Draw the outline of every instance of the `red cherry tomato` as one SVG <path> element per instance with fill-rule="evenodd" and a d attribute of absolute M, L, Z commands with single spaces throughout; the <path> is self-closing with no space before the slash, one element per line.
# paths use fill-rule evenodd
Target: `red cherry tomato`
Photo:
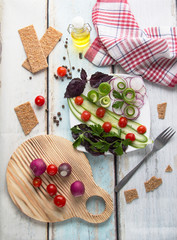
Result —
<path fill-rule="evenodd" d="M 145 126 L 144 125 L 140 125 L 137 129 L 137 132 L 140 134 L 144 134 L 146 131 L 147 130 Z"/>
<path fill-rule="evenodd" d="M 47 173 L 51 176 L 53 176 L 57 173 L 58 169 L 56 165 L 52 164 L 48 165 L 47 169 Z"/>
<path fill-rule="evenodd" d="M 55 185 L 53 184 L 49 184 L 47 187 L 47 191 L 50 196 L 54 196 L 57 192 L 57 189 Z"/>
<path fill-rule="evenodd" d="M 126 134 L 125 138 L 128 139 L 132 140 L 130 141 L 135 141 L 135 139 L 136 139 L 134 134 L 133 133 L 129 133 L 127 134 Z"/>
<path fill-rule="evenodd" d="M 36 176 L 33 180 L 33 186 L 36 187 L 40 187 L 42 183 L 42 182 L 41 178 L 37 177 Z"/>
<path fill-rule="evenodd" d="M 91 113 L 90 112 L 85 110 L 81 115 L 81 119 L 85 122 L 89 120 L 91 116 Z"/>
<path fill-rule="evenodd" d="M 58 67 L 57 72 L 58 76 L 63 77 L 66 75 L 67 71 L 67 69 L 63 67 Z"/>
<path fill-rule="evenodd" d="M 106 111 L 105 108 L 101 107 L 97 109 L 96 112 L 97 117 L 102 118 L 104 117 Z"/>
<path fill-rule="evenodd" d="M 123 117 L 120 118 L 118 123 L 119 127 L 123 128 L 127 126 L 127 118 Z"/>
<path fill-rule="evenodd" d="M 57 195 L 57 197 L 56 195 L 54 199 L 54 203 L 57 207 L 61 207 L 60 208 L 65 206 L 66 202 L 66 201 L 65 197 L 61 195 Z"/>
<path fill-rule="evenodd" d="M 84 101 L 82 97 L 81 96 L 77 96 L 75 99 L 75 104 L 78 105 L 82 105 L 83 101 Z"/>
<path fill-rule="evenodd" d="M 103 128 L 105 132 L 108 132 L 106 133 L 110 132 L 111 128 L 112 130 L 112 124 L 109 122 L 104 122 L 103 126 L 102 124 L 102 128 Z"/>
<path fill-rule="evenodd" d="M 40 106 L 44 105 L 45 101 L 45 98 L 42 96 L 37 96 L 35 99 L 35 104 L 38 106 Z"/>

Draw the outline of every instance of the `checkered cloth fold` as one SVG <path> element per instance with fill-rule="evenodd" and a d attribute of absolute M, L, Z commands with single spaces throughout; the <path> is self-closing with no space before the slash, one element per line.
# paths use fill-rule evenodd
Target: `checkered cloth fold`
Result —
<path fill-rule="evenodd" d="M 177 35 L 175 27 L 166 28 L 154 27 L 143 29 L 139 27 L 131 11 L 127 0 L 97 0 L 92 12 L 92 19 L 97 33 L 97 37 L 92 44 L 86 53 L 85 56 L 89 61 L 98 66 L 113 65 L 120 64 L 127 73 L 135 75 L 140 75 L 145 79 L 169 87 L 174 87 L 177 82 Z"/>

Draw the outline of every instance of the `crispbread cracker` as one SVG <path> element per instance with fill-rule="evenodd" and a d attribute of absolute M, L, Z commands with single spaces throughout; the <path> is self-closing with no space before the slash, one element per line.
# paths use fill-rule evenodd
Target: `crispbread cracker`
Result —
<path fill-rule="evenodd" d="M 173 170 L 171 166 L 169 164 L 165 170 L 165 172 L 172 172 Z"/>
<path fill-rule="evenodd" d="M 18 118 L 19 121 L 26 136 L 27 135 L 28 135 L 35 126 L 39 123 L 36 116 L 34 111 L 29 101 L 25 103 L 20 105 L 15 108 L 14 109 Z"/>
<path fill-rule="evenodd" d="M 33 25 L 30 25 L 30 26 L 23 28 L 18 31 L 23 45 L 29 62 L 31 68 L 31 72 L 34 73 L 35 73 L 48 67 L 47 61 L 45 56 L 42 50 L 41 45 L 39 41 L 35 30 Z"/>
<path fill-rule="evenodd" d="M 161 178 L 157 178 L 154 176 L 152 177 L 151 178 L 151 179 L 144 183 L 146 191 L 147 192 L 153 191 L 155 189 L 159 187 L 162 183 L 162 179 Z"/>
<path fill-rule="evenodd" d="M 136 189 L 132 189 L 124 191 L 124 193 L 125 199 L 127 203 L 130 203 L 134 200 L 138 198 L 139 198 L 138 193 Z"/>
<path fill-rule="evenodd" d="M 164 119 L 165 117 L 166 110 L 167 104 L 167 103 L 161 103 L 163 104 L 159 104 L 157 105 L 158 117 L 160 119 Z"/>
<path fill-rule="evenodd" d="M 62 35 L 62 33 L 58 31 L 51 27 L 49 27 L 43 36 L 40 41 L 41 46 L 45 56 L 46 58 L 54 48 L 60 39 Z M 31 69 L 30 65 L 28 61 L 28 59 L 26 59 L 22 65 L 25 68 L 29 71 L 31 71 Z"/>

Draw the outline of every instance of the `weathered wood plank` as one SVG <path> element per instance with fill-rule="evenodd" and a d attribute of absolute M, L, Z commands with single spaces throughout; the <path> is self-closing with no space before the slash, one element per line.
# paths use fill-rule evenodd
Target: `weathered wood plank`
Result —
<path fill-rule="evenodd" d="M 46 133 L 46 114 L 44 110 L 46 108 L 38 109 L 34 104 L 34 100 L 37 95 L 41 95 L 46 96 L 45 88 L 46 84 L 46 73 L 42 72 L 33 76 L 21 66 L 26 57 L 18 32 L 17 30 L 33 23 L 39 37 L 40 39 L 46 29 L 46 1 L 33 0 L 29 1 L 16 0 L 12 1 L 8 0 L 5 1 L 1 1 L 2 12 L 1 21 L 1 29 L 2 51 L 0 70 L 1 77 L 0 100 L 0 120 L 1 118 L 0 131 L 1 159 L 0 177 L 1 181 L 0 192 L 0 239 L 3 240 L 11 239 L 18 240 L 30 239 L 43 240 L 46 238 L 46 224 L 38 222 L 29 218 L 19 211 L 13 203 L 8 194 L 6 186 L 6 180 L 5 176 L 6 172 L 6 168 L 11 155 L 18 145 L 28 138 L 39 134 Z M 30 101 L 36 113 L 39 123 L 32 131 L 29 136 L 25 136 L 22 130 L 14 111 L 14 107 L 27 101 Z M 32 80 L 28 80 L 30 76 L 32 76 Z"/>
<path fill-rule="evenodd" d="M 120 212 L 119 213 L 119 236 L 121 240 L 154 239 L 177 239 L 177 232 L 175 228 L 177 220 L 176 214 L 177 208 L 176 202 L 177 194 L 176 184 L 177 184 L 175 171 L 177 170 L 176 160 L 177 152 L 175 145 L 176 139 L 174 137 L 169 144 L 160 151 L 153 155 L 140 169 L 120 192 L 118 202 Z M 177 128 L 176 118 L 177 114 L 176 104 L 177 98 L 176 89 L 169 89 L 152 84 L 146 81 L 151 112 L 151 135 L 153 139 L 164 129 L 168 126 L 171 126 Z M 176 6 L 174 0 L 157 0 L 155 1 L 129 0 L 132 9 L 138 22 L 142 27 L 151 26 L 176 26 Z M 118 162 L 118 182 L 140 161 L 145 154 L 146 150 L 140 150 L 120 158 Z M 144 182 L 153 176 L 161 177 L 164 183 L 155 192 L 145 193 Z M 125 202 L 123 191 L 132 188 L 136 188 L 139 194 L 139 199 L 127 205 Z M 166 117 L 163 121 L 158 119 L 157 110 L 157 103 L 167 102 L 167 110 Z M 169 164 L 174 168 L 174 172 L 170 173 L 165 173 L 165 167 Z"/>
<path fill-rule="evenodd" d="M 66 87 L 69 81 L 67 79 L 63 82 L 54 79 L 53 75 L 56 71 L 57 67 L 61 65 L 74 66 L 76 70 L 72 71 L 73 77 L 79 77 L 77 70 L 83 67 L 87 72 L 89 76 L 99 69 L 95 67 L 85 59 L 79 59 L 79 53 L 73 46 L 71 42 L 71 38 L 67 31 L 68 24 L 71 23 L 72 18 L 80 14 L 84 18 L 86 22 L 92 23 L 91 18 L 91 10 L 95 2 L 94 0 L 84 1 L 77 0 L 73 1 L 66 0 L 62 5 L 56 0 L 50 1 L 49 12 L 49 24 L 63 33 L 63 38 L 49 58 L 50 67 L 49 74 L 50 83 L 49 87 L 50 95 L 49 97 L 50 101 L 50 133 L 54 133 L 57 135 L 63 136 L 68 139 L 72 140 L 69 128 L 70 128 L 69 117 L 69 113 L 66 99 L 63 98 Z M 102 224 L 97 225 L 89 224 L 79 219 L 73 219 L 60 223 L 52 224 L 50 228 L 50 239 L 92 239 L 115 239 L 115 219 L 113 214 L 108 221 Z M 112 198 L 114 197 L 113 189 L 114 185 L 114 163 L 112 157 L 101 157 L 95 158 L 88 154 L 87 156 L 91 165 L 95 182 L 101 187 L 111 194 Z M 62 119 L 58 128 L 52 123 L 52 118 L 59 110 L 62 114 L 63 121 Z M 68 59 L 67 51 L 64 47 L 64 42 L 67 37 L 69 42 L 68 47 L 69 58 Z M 104 204 L 98 205 L 97 201 L 96 206 L 96 212 L 104 209 Z M 108 72 L 111 71 L 109 67 L 101 69 L 101 71 Z M 95 204 L 90 204 L 89 209 L 94 210 Z M 93 30 L 91 36 L 93 41 L 95 34 L 95 30 Z M 63 61 L 63 56 L 67 57 L 65 61 Z M 65 105 L 65 110 L 60 106 Z"/>

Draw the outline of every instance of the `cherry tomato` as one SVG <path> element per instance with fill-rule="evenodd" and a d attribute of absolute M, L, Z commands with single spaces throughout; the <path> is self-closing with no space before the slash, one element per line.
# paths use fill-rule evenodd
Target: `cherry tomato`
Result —
<path fill-rule="evenodd" d="M 123 117 L 120 118 L 118 123 L 119 127 L 123 128 L 127 126 L 127 118 Z"/>
<path fill-rule="evenodd" d="M 58 76 L 63 77 L 66 75 L 67 71 L 67 69 L 63 67 L 58 67 L 57 72 Z"/>
<path fill-rule="evenodd" d="M 52 164 L 48 165 L 47 169 L 47 173 L 51 176 L 54 176 L 58 171 L 58 169 L 56 165 Z"/>
<path fill-rule="evenodd" d="M 41 178 L 37 177 L 36 176 L 33 180 L 33 186 L 36 187 L 40 187 L 42 183 L 42 182 Z"/>
<path fill-rule="evenodd" d="M 109 122 L 104 122 L 103 126 L 102 124 L 102 128 L 103 128 L 105 132 L 110 132 L 110 131 L 112 128 L 112 124 Z"/>
<path fill-rule="evenodd" d="M 136 139 L 134 134 L 133 133 L 129 133 L 127 134 L 126 134 L 125 138 L 128 139 L 132 140 L 130 141 L 135 141 L 135 139 Z"/>
<path fill-rule="evenodd" d="M 45 101 L 45 98 L 42 96 L 37 96 L 35 99 L 35 104 L 38 106 L 40 106 L 44 105 Z"/>
<path fill-rule="evenodd" d="M 61 195 L 56 195 L 58 196 L 55 196 L 54 200 L 54 204 L 59 207 L 60 207 L 60 208 L 65 206 L 66 202 L 66 201 L 65 197 Z"/>
<path fill-rule="evenodd" d="M 47 191 L 50 196 L 54 196 L 57 192 L 57 189 L 55 185 L 53 184 L 49 184 L 47 187 Z"/>
<path fill-rule="evenodd" d="M 147 130 L 145 126 L 144 125 L 140 125 L 137 129 L 137 132 L 140 134 L 144 134 L 146 131 Z"/>
<path fill-rule="evenodd" d="M 97 117 L 102 118 L 104 117 L 106 111 L 105 108 L 101 107 L 99 107 L 96 111 L 96 113 Z"/>
<path fill-rule="evenodd" d="M 85 110 L 81 115 L 81 119 L 85 122 L 89 120 L 91 116 L 91 113 L 90 112 Z"/>
<path fill-rule="evenodd" d="M 75 104 L 78 105 L 82 105 L 83 101 L 84 101 L 82 97 L 81 96 L 77 96 L 75 99 Z"/>

